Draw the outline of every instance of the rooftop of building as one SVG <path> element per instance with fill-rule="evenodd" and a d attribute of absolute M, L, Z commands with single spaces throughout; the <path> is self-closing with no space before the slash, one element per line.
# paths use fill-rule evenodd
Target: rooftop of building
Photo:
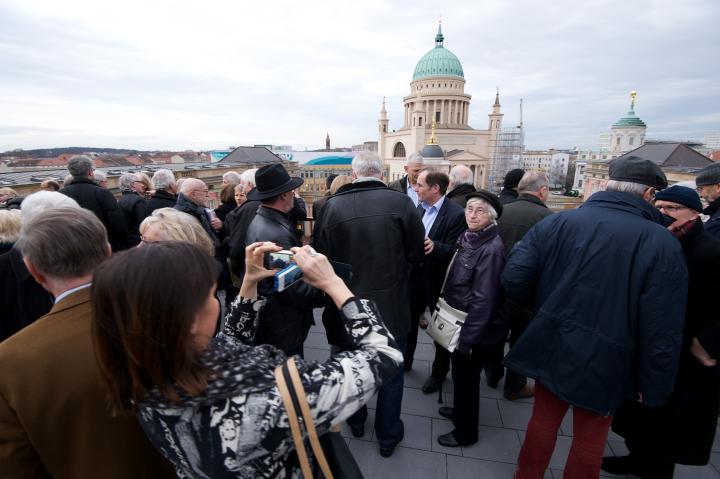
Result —
<path fill-rule="evenodd" d="M 444 47 L 444 35 L 442 34 L 441 25 L 439 25 L 437 34 L 435 38 L 435 47 L 429 51 L 420 59 L 415 68 L 412 80 L 414 81 L 426 78 L 435 77 L 453 77 L 464 78 L 464 74 L 462 66 L 456 55 Z"/>

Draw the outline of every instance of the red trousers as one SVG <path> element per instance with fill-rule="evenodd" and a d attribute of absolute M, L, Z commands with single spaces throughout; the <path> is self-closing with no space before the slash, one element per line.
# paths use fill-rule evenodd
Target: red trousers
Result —
<path fill-rule="evenodd" d="M 529 422 L 525 440 L 519 455 L 516 479 L 542 479 L 550 461 L 556 442 L 558 430 L 570 404 L 559 399 L 536 381 L 535 386 L 535 398 L 532 416 Z M 589 479 L 598 477 L 608 433 L 612 420 L 612 416 L 604 417 L 577 407 L 573 407 L 573 440 L 564 470 L 563 479 Z"/>

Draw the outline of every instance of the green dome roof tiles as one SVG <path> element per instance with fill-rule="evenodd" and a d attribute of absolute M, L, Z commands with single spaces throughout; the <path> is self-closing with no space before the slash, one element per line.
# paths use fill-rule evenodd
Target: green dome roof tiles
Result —
<path fill-rule="evenodd" d="M 631 126 L 646 127 L 646 124 L 635 114 L 634 110 L 631 109 L 628 113 L 614 124 L 613 123 L 613 127 L 627 127 Z"/>
<path fill-rule="evenodd" d="M 437 37 L 435 39 L 436 46 L 422 57 L 416 65 L 413 76 L 413 81 L 425 78 L 441 76 L 446 77 L 455 77 L 464 78 L 463 68 L 458 58 L 450 51 L 443 47 L 444 37 L 439 26 Z"/>

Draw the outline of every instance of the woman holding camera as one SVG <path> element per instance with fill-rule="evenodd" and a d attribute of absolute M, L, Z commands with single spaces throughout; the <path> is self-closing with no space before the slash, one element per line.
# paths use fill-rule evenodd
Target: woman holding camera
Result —
<path fill-rule="evenodd" d="M 275 273 L 262 267 L 264 254 L 282 249 L 269 243 L 254 243 L 246 248 L 246 270 L 239 297 L 234 301 L 221 334 L 212 338 L 220 310 L 214 293 L 217 274 L 214 258 L 190 243 L 155 243 L 115 255 L 96 270 L 92 286 L 94 345 L 112 406 L 119 412 L 134 411 L 151 441 L 175 466 L 180 477 L 294 477 L 300 474 L 286 411 L 272 373 L 287 360 L 285 354 L 270 345 L 254 345 L 257 315 L 266 301 L 257 295 L 257 282 Z M 370 398 L 382 381 L 396 372 L 403 357 L 385 328 L 373 303 L 353 296 L 324 256 L 307 247 L 292 249 L 306 282 L 324 291 L 336 304 L 355 347 L 334 355 L 323 364 L 295 359 L 319 435 L 344 420 Z"/>

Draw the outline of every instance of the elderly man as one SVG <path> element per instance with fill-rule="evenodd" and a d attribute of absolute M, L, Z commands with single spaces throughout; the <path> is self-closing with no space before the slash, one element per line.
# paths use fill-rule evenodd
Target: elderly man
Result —
<path fill-rule="evenodd" d="M 241 184 L 242 180 L 241 176 L 238 172 L 234 171 L 228 171 L 223 174 L 222 179 L 222 187 L 226 186 L 230 184 L 234 186 Z"/>
<path fill-rule="evenodd" d="M 208 203 L 208 186 L 201 180 L 194 178 L 189 178 L 183 182 L 174 208 L 178 210 L 189 214 L 198 220 L 213 241 L 217 251 L 220 245 L 220 236 L 223 226 L 222 221 L 215 216 L 212 210 L 207 209 Z"/>
<path fill-rule="evenodd" d="M 97 170 L 98 171 L 94 171 L 94 180 L 98 186 L 102 188 L 106 188 L 107 190 L 108 184 L 107 177 L 105 173 L 101 171 Z"/>
<path fill-rule="evenodd" d="M 329 258 L 352 266 L 353 274 L 349 287 L 358 295 L 375 301 L 388 328 L 402 350 L 411 327 L 409 288 L 409 269 L 423 259 L 423 247 L 424 229 L 412 203 L 407 196 L 389 188 L 382 182 L 383 163 L 376 153 L 360 152 L 352 161 L 353 183 L 341 187 L 335 195 L 328 198 L 314 231 L 313 245 Z M 383 458 L 390 456 L 403 437 L 404 432 L 400 414 L 403 391 L 403 372 L 399 371 L 394 377 L 383 384 L 378 394 L 375 422 L 375 432 Z M 328 303 L 322 316 L 330 344 L 342 349 L 347 339 L 336 308 Z M 362 437 L 368 409 L 364 407 L 347 420 L 355 437 Z"/>
<path fill-rule="evenodd" d="M 100 220 L 107 230 L 110 243 L 114 252 L 129 248 L 127 230 L 123 214 L 111 192 L 97 185 L 94 179 L 94 169 L 92 161 L 87 156 L 73 156 L 68 163 L 68 170 L 72 177 L 72 182 L 60 190 L 60 192 L 74 199 L 81 207 L 91 210 Z"/>
<path fill-rule="evenodd" d="M 259 168 L 253 168 L 245 171 L 241 174 L 241 183 L 244 187 L 246 193 L 250 192 L 251 190 L 255 188 L 255 176 Z"/>
<path fill-rule="evenodd" d="M 242 183 L 246 197 L 246 201 L 238 208 L 228 214 L 227 223 L 232 227 L 228 229 L 228 235 L 225 240 L 225 245 L 229 252 L 229 259 L 232 272 L 241 280 L 244 275 L 245 253 L 245 235 L 250 224 L 253 220 L 260 205 L 260 201 L 250 199 L 250 193 L 255 187 L 255 175 L 258 170 L 254 168 L 243 172 L 242 176 Z"/>
<path fill-rule="evenodd" d="M 147 216 L 151 215 L 156 209 L 167 207 L 174 207 L 177 202 L 177 183 L 173 172 L 168 169 L 159 169 L 153 174 L 152 181 L 154 192 L 149 200 L 147 200 L 146 206 Z"/>
<path fill-rule="evenodd" d="M 419 202 L 418 196 L 414 188 L 415 183 L 417 182 L 418 176 L 424 167 L 424 158 L 418 153 L 414 153 L 407 157 L 405 168 L 406 176 L 388 184 L 388 187 L 405 194 L 412 200 L 415 206 L 417 206 Z"/>
<path fill-rule="evenodd" d="M 130 247 L 138 246 L 140 240 L 139 226 L 147 215 L 146 206 L 146 201 L 144 196 L 145 190 L 145 186 L 137 174 L 132 173 L 122 174 L 119 180 L 119 187 L 121 194 L 118 204 L 123 214 L 128 234 L 127 242 Z"/>
<path fill-rule="evenodd" d="M 466 205 L 467 200 L 466 196 L 471 193 L 477 192 L 473 184 L 473 172 L 466 165 L 456 165 L 449 171 L 449 180 L 450 180 L 446 197 L 456 203 L 464 209 Z"/>
<path fill-rule="evenodd" d="M 414 297 L 410 300 L 414 303 L 413 310 L 423 312 L 427 307 L 431 312 L 435 309 L 447 268 L 454 253 L 458 237 L 467 229 L 464 210 L 454 202 L 447 200 L 445 195 L 449 184 L 449 177 L 444 173 L 425 169 L 418 176 L 415 188 L 420 204 L 417 209 L 421 216 L 425 232 L 424 251 L 425 255 L 420 269 L 414 272 L 412 288 Z M 422 391 L 427 394 L 439 390 L 450 368 L 450 352 L 436 344 L 431 374 L 423 386 Z M 417 340 L 418 327 L 414 326 L 408 338 L 408 347 L 405 353 L 405 361 L 412 364 Z"/>
<path fill-rule="evenodd" d="M 720 318 L 715 314 L 708 314 L 707 301 L 720 296 L 720 241 L 708 234 L 699 218 L 702 207 L 698 194 L 692 189 L 680 186 L 673 186 L 656 194 L 655 207 L 674 221 L 668 228 L 679 240 L 684 252 L 689 274 L 688 296 L 679 369 L 672 393 L 664 405 L 658 408 L 650 408 L 638 403 L 626 402 L 613 418 L 613 430 L 624 437 L 629 452 L 628 456 L 603 458 L 602 469 L 617 474 L 629 474 L 656 479 L 667 479 L 673 477 L 675 463 L 690 465 L 704 465 L 708 463 L 714 442 L 720 401 L 717 360 L 720 356 L 718 337 L 720 330 Z"/>
<path fill-rule="evenodd" d="M 628 156 L 610 161 L 607 191 L 596 192 L 578 209 L 555 214 L 535 225 L 511 251 L 502 279 L 507 297 L 534 312 L 534 317 L 505 359 L 506 368 L 524 376 L 535 378 L 535 397 L 533 411 L 518 461 L 517 478 L 542 478 L 556 444 L 557 431 L 569 405 L 573 406 L 573 443 L 564 469 L 566 477 L 598 477 L 612 415 L 627 398 L 636 398 L 651 407 L 661 406 L 672 390 L 678 365 L 687 294 L 687 270 L 680 245 L 664 227 L 664 218 L 650 203 L 656 191 L 668 185 L 664 174 L 653 161 Z"/>
<path fill-rule="evenodd" d="M 289 355 L 303 354 L 303 344 L 313 320 L 312 309 L 324 305 L 322 292 L 301 281 L 294 284 L 282 292 L 273 292 L 273 279 L 271 278 L 259 284 L 259 294 L 268 298 L 265 308 L 260 313 L 255 342 L 271 344 Z M 261 204 L 247 231 L 245 238 L 246 246 L 255 242 L 271 241 L 287 250 L 293 247 L 302 246 L 300 240 L 293 230 L 289 216 L 294 204 L 295 191 L 304 181 L 300 178 L 291 178 L 281 164 L 270 164 L 259 169 L 256 176 L 257 185 L 248 195 L 248 200 L 259 201 Z"/>
<path fill-rule="evenodd" d="M 22 478 L 33 477 L 75 478 L 88 477 L 119 478 L 140 477 L 174 477 L 172 469 L 146 438 L 133 416 L 112 416 L 108 410 L 105 392 L 100 388 L 100 377 L 92 347 L 90 289 L 93 269 L 111 255 L 104 226 L 91 212 L 78 208 L 56 208 L 41 213 L 25 224 L 18 244 L 29 272 L 55 299 L 53 308 L 48 314 L 0 344 L 0 470 L 3 477 Z"/>
<path fill-rule="evenodd" d="M 506 256 L 512 249 L 534 225 L 546 217 L 552 214 L 545 204 L 549 195 L 549 179 L 545 173 L 530 171 L 524 174 L 518 185 L 518 198 L 514 201 L 505 205 L 502 216 L 498 221 L 499 233 L 505 247 Z M 532 312 L 513 302 L 508 300 L 508 309 L 510 328 L 510 347 L 514 345 L 532 318 Z M 504 385 L 504 397 L 509 400 L 513 400 L 533 396 L 533 387 L 527 384 L 527 378 L 509 370 Z M 498 382 L 503 375 L 502 359 L 504 350 L 498 350 L 495 359 L 487 371 L 488 384 L 492 387 L 496 387 Z"/>
<path fill-rule="evenodd" d="M 705 167 L 700 172 L 696 178 L 697 191 L 702 198 L 706 200 L 709 204 L 703 213 L 710 216 L 705 225 L 705 230 L 713 236 L 720 239 L 720 163 L 716 163 Z"/>

